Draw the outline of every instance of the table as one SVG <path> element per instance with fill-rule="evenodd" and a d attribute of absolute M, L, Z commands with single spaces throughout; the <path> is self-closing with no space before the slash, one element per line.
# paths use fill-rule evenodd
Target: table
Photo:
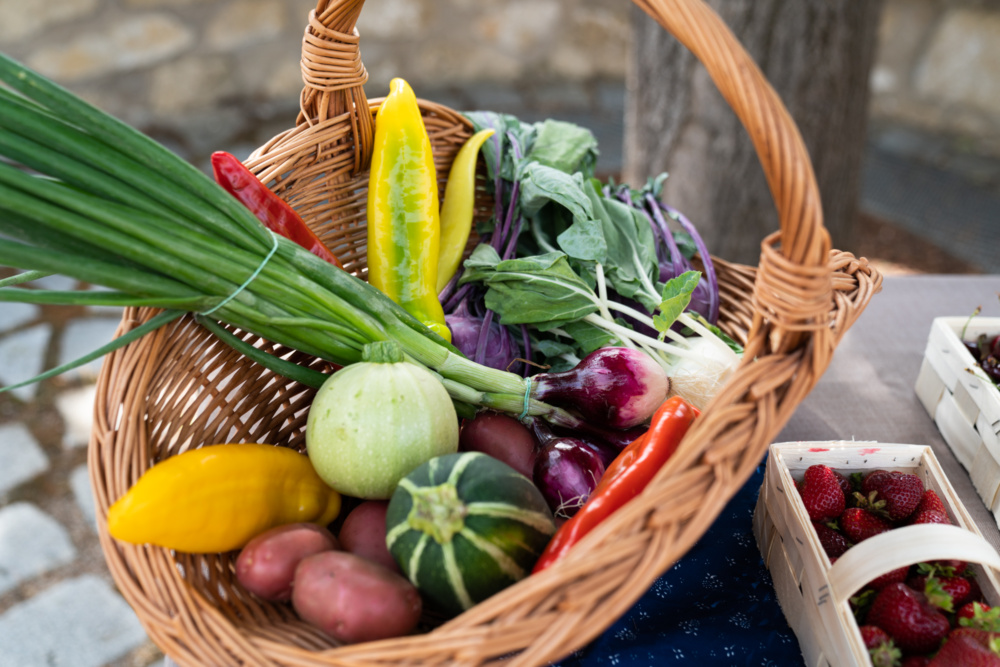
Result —
<path fill-rule="evenodd" d="M 1000 535 L 995 520 L 976 493 L 964 468 L 958 463 L 913 391 L 933 318 L 970 315 L 980 305 L 984 316 L 1000 317 L 1000 276 L 961 276 L 887 276 L 883 287 L 838 347 L 831 365 L 775 441 L 870 440 L 883 442 L 931 445 L 950 481 L 987 540 L 1000 551 Z M 560 662 L 560 667 L 691 665 L 702 667 L 738 665 L 783 666 L 803 664 L 796 638 L 784 620 L 752 533 L 751 518 L 763 477 L 763 463 L 694 548 L 658 580 L 636 605 L 594 642 Z"/>

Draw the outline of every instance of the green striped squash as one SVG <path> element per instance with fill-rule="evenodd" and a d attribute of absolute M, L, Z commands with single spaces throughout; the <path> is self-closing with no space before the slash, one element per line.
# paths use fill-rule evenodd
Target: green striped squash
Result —
<path fill-rule="evenodd" d="M 543 496 L 531 481 L 503 462 L 478 452 L 462 452 L 433 458 L 402 479 L 391 497 L 386 518 L 387 546 L 404 573 L 423 595 L 428 605 L 448 614 L 457 614 L 527 576 L 555 530 L 553 516 Z"/>

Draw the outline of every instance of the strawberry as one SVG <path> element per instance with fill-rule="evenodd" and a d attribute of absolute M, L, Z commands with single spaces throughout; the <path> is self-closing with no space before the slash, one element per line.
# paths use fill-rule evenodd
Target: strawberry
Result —
<path fill-rule="evenodd" d="M 951 628 L 948 618 L 934 607 L 928 603 L 925 596 L 901 583 L 895 583 L 887 586 L 878 593 L 867 616 L 867 623 L 884 629 L 904 653 L 928 653 L 937 649 Z"/>
<path fill-rule="evenodd" d="M 869 582 L 866 587 L 876 590 L 880 590 L 890 584 L 895 583 L 905 582 L 910 570 L 910 566 L 904 566 L 884 574 Z"/>
<path fill-rule="evenodd" d="M 849 508 L 844 511 L 840 518 L 840 525 L 842 530 L 852 542 L 857 543 L 875 535 L 891 530 L 893 526 L 889 522 L 862 508 Z"/>
<path fill-rule="evenodd" d="M 886 632 L 877 626 L 869 625 L 863 625 L 859 628 L 865 646 L 869 651 L 873 667 L 892 667 L 899 664 L 901 653 Z"/>
<path fill-rule="evenodd" d="M 957 622 L 960 626 L 979 629 L 994 632 L 1000 632 L 1000 607 L 992 608 L 987 604 L 976 601 L 966 603 L 960 608 L 956 614 Z"/>
<path fill-rule="evenodd" d="M 839 472 L 834 471 L 834 475 L 837 479 L 846 498 L 850 497 L 853 491 L 853 487 L 852 483 L 848 477 Z"/>
<path fill-rule="evenodd" d="M 967 628 L 958 628 L 949 633 L 946 641 L 932 660 L 928 663 L 928 667 L 1000 667 L 1000 634 Z"/>
<path fill-rule="evenodd" d="M 968 578 L 957 576 L 949 577 L 937 575 L 932 565 L 922 564 L 920 566 L 923 573 L 910 578 L 907 583 L 911 588 L 924 592 L 931 604 L 949 613 L 953 612 L 970 600 L 974 592 L 973 586 Z"/>
<path fill-rule="evenodd" d="M 920 501 L 909 519 L 908 523 L 912 524 L 933 523 L 950 524 L 952 523 L 948 515 L 947 510 L 937 494 L 933 490 L 929 489 L 924 492 Z"/>
<path fill-rule="evenodd" d="M 827 521 L 835 519 L 843 512 L 845 505 L 845 497 L 833 470 L 827 466 L 818 464 L 809 467 L 805 472 L 802 482 L 796 485 L 810 518 L 814 521 Z"/>
<path fill-rule="evenodd" d="M 918 655 L 914 655 L 906 658 L 901 662 L 899 667 L 927 667 L 930 659 L 926 656 Z"/>
<path fill-rule="evenodd" d="M 863 495 L 876 502 L 885 504 L 879 506 L 890 520 L 895 521 L 903 520 L 912 514 L 920 502 L 924 493 L 924 486 L 922 481 L 917 475 L 895 471 L 876 470 L 865 476 L 861 487 Z"/>
<path fill-rule="evenodd" d="M 836 558 L 843 554 L 850 546 L 850 544 L 845 536 L 837 530 L 825 523 L 819 522 L 813 522 L 813 526 L 827 555 L 831 558 Z"/>

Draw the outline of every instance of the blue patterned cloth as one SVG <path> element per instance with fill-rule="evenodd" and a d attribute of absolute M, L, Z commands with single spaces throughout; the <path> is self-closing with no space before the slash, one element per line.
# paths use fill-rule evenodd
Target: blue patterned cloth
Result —
<path fill-rule="evenodd" d="M 752 532 L 752 515 L 763 479 L 762 463 L 743 488 L 736 494 L 701 540 L 677 563 L 654 583 L 650 589 L 630 610 L 595 641 L 558 663 L 559 667 L 590 667 L 596 665 L 622 667 L 656 667 L 671 665 L 782 667 L 804 665 L 796 637 L 788 625 L 778 604 L 769 573 L 765 567 Z"/>

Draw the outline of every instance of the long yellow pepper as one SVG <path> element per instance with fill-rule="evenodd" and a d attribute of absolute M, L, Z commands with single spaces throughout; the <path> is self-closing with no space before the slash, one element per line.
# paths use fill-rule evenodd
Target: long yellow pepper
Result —
<path fill-rule="evenodd" d="M 474 215 L 475 191 L 475 177 L 478 155 L 483 143 L 496 132 L 492 129 L 484 129 L 475 134 L 467 140 L 456 156 L 450 169 L 441 212 L 441 239 L 436 287 L 438 294 L 442 291 L 455 274 L 460 264 L 470 236 Z"/>
<path fill-rule="evenodd" d="M 111 537 L 134 544 L 152 544 L 188 553 L 216 553 L 241 548 L 255 536 L 273 527 L 292 523 L 307 522 L 325 526 L 335 519 L 341 508 L 341 496 L 322 481 L 306 456 L 287 448 L 263 444 L 225 444 L 190 450 L 154 465 L 108 511 L 108 527 Z"/>
<path fill-rule="evenodd" d="M 377 115 L 367 203 L 368 231 L 367 261 L 369 282 L 450 343 L 451 337 L 436 290 L 437 270 L 441 231 L 437 180 L 431 145 L 413 90 L 402 78 L 394 78 L 390 84 L 390 92 L 380 107 Z"/>

